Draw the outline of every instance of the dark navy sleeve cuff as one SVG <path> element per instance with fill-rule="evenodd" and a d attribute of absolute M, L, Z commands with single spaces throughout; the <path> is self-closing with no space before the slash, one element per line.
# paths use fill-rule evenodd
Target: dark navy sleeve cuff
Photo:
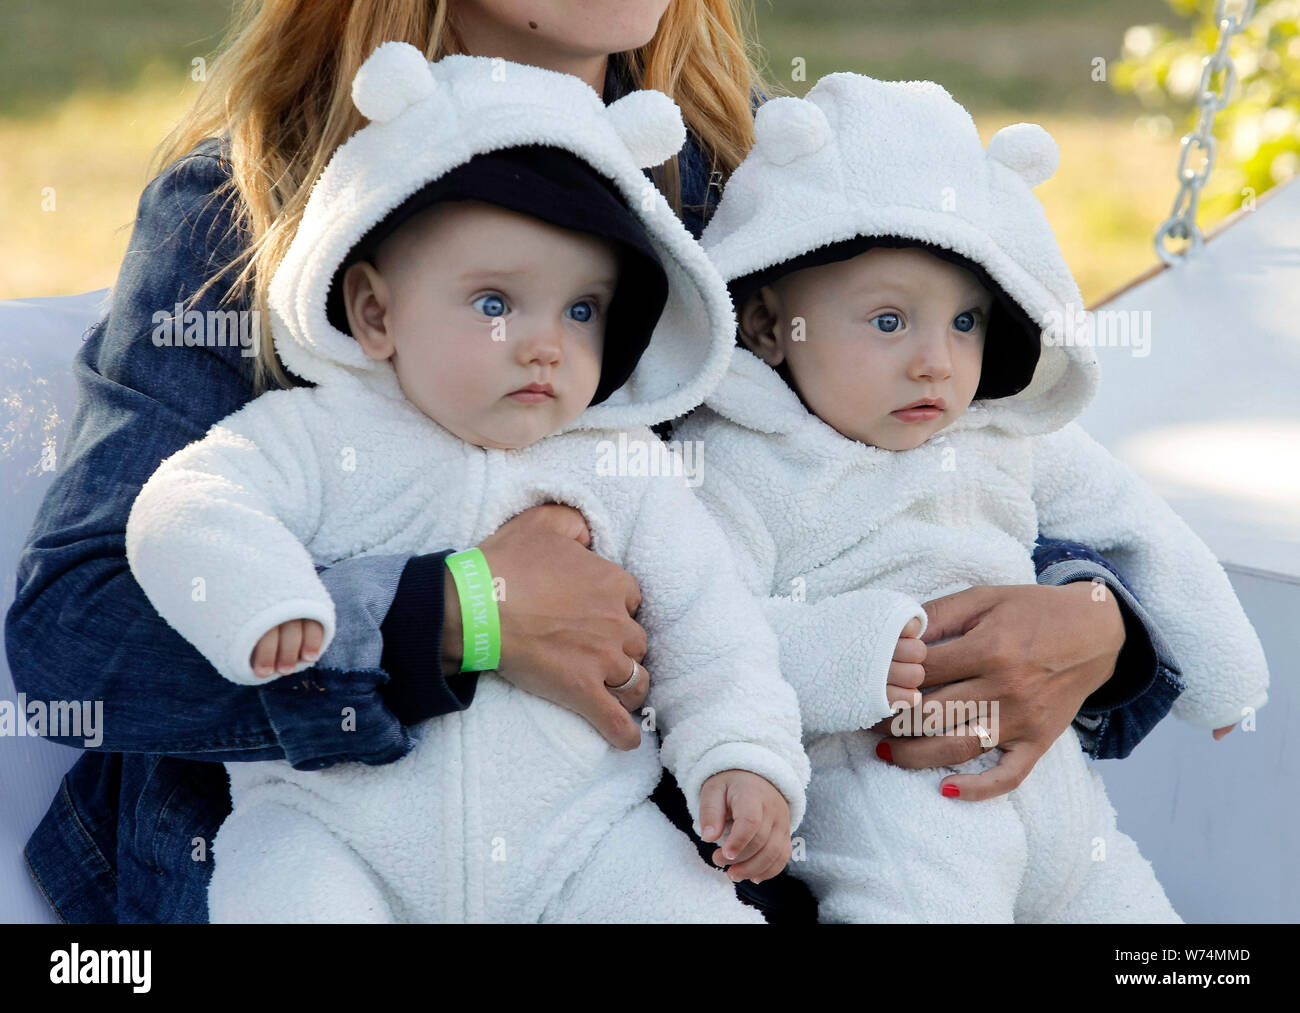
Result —
<path fill-rule="evenodd" d="M 403 726 L 382 702 L 381 691 L 387 675 L 380 669 L 339 671 L 319 667 L 277 679 L 258 690 L 264 710 L 286 759 L 298 770 L 316 770 L 344 762 L 359 762 L 374 765 L 394 762 L 411 750 L 413 742 Z M 235 759 L 260 760 L 257 749 Z"/>
<path fill-rule="evenodd" d="M 385 703 L 405 726 L 437 716 L 466 709 L 472 701 L 477 683 L 477 673 L 459 673 L 444 678 L 441 662 L 441 636 L 445 606 L 457 607 L 458 603 L 444 603 L 444 577 L 445 559 L 453 550 L 411 557 L 403 570 L 393 602 L 381 627 L 384 647 L 380 667 L 389 674 L 389 681 L 381 690 Z"/>

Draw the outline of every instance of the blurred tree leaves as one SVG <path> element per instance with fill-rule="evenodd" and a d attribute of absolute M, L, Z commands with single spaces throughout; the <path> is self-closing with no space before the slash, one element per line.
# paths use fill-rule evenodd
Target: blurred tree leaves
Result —
<path fill-rule="evenodd" d="M 1216 116 L 1214 129 L 1218 142 L 1215 168 L 1202 195 L 1199 219 L 1202 224 L 1219 220 L 1242 205 L 1247 196 L 1260 194 L 1300 172 L 1300 0 L 1259 0 L 1250 23 L 1230 43 L 1229 53 L 1237 70 L 1238 83 L 1230 104 Z M 1218 37 L 1214 0 L 1166 0 L 1171 10 L 1193 22 L 1184 34 L 1159 25 L 1135 25 L 1125 32 L 1122 60 L 1111 68 L 1110 78 L 1116 90 L 1136 95 L 1146 111 L 1140 121 L 1155 135 L 1183 134 L 1195 127 L 1196 101 L 1203 61 L 1216 49 Z M 1227 15 L 1236 17 L 1242 8 L 1239 2 L 1228 6 Z M 1170 166 L 1170 194 L 1178 185 Z"/>

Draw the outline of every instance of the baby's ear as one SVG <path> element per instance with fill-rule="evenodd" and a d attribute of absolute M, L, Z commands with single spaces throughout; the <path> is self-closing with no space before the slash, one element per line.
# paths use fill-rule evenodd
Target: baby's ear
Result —
<path fill-rule="evenodd" d="M 1038 124 L 1018 123 L 1002 128 L 991 137 L 986 156 L 1014 170 L 1032 189 L 1048 179 L 1055 173 L 1059 163 L 1059 148 L 1049 133 Z"/>
<path fill-rule="evenodd" d="M 784 350 L 778 334 L 780 301 L 770 286 L 764 286 L 747 297 L 738 310 L 738 334 L 744 346 L 771 366 L 779 365 L 784 358 Z"/>
<path fill-rule="evenodd" d="M 366 261 L 358 261 L 348 267 L 343 276 L 342 283 L 343 301 L 350 331 L 366 356 L 372 359 L 381 360 L 390 358 L 395 350 L 392 333 L 388 325 L 389 290 L 387 284 L 374 265 Z"/>

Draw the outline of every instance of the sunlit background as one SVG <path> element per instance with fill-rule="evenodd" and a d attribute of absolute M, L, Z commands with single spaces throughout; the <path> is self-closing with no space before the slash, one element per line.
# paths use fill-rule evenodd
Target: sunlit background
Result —
<path fill-rule="evenodd" d="M 1155 263 L 1151 237 L 1173 201 L 1179 136 L 1190 127 L 1200 61 L 1213 44 L 1209 0 L 977 0 L 757 0 L 754 11 L 771 81 L 798 95 L 825 73 L 846 69 L 888 79 L 936 79 L 973 112 L 985 141 L 999 127 L 1022 119 L 1043 123 L 1062 149 L 1062 169 L 1038 191 L 1087 300 L 1094 301 Z M 0 17 L 0 299 L 68 294 L 109 286 L 116 277 L 154 148 L 196 94 L 195 59 L 210 59 L 226 25 L 229 3 L 168 0 L 44 0 L 40 3 L 5 4 Z M 1241 205 L 1244 186 L 1258 193 L 1300 169 L 1300 41 L 1297 37 L 1300 0 L 1263 0 L 1249 29 L 1232 50 L 1244 83 L 1238 102 L 1219 117 L 1219 165 L 1202 205 L 1201 224 L 1208 227 Z"/>
<path fill-rule="evenodd" d="M 1138 471 L 1215 549 L 1264 645 L 1273 673 L 1272 698 L 1255 733 L 1213 743 L 1205 731 L 1165 719 L 1129 759 L 1100 763 L 1123 829 L 1140 842 L 1181 914 L 1190 921 L 1296 921 L 1300 914 L 1300 883 L 1295 874 L 1300 817 L 1286 804 L 1300 775 L 1300 739 L 1286 733 L 1300 718 L 1300 460 L 1300 415 L 1294 393 L 1300 379 L 1300 188 L 1287 186 L 1192 257 L 1109 304 L 1150 318 L 1149 357 L 1120 347 L 1101 349 L 1106 380 L 1083 421 L 1087 431 Z M 998 128 L 1023 119 L 1044 124 L 1062 147 L 1061 170 L 1038 190 L 1088 302 L 1094 303 L 1154 265 L 1153 232 L 1172 210 L 1180 136 L 1191 127 L 1201 62 L 1215 44 L 1211 0 L 756 0 L 756 19 L 772 85 L 798 95 L 829 71 L 852 70 L 888 79 L 936 79 L 971 110 L 986 142 Z M 222 38 L 230 0 L 30 0 L 0 3 L 0 300 L 89 292 L 114 283 L 155 148 L 197 94 L 199 73 Z M 77 397 L 67 362 L 100 305 L 98 298 L 9 304 L 0 350 L 0 479 L 12 523 L 0 528 L 0 609 L 7 606 L 24 529 L 53 473 L 41 463 L 65 435 Z M 1300 0 L 1262 0 L 1230 51 L 1242 81 L 1235 100 L 1217 119 L 1218 162 L 1200 205 L 1200 225 L 1211 228 L 1300 169 Z M 21 865 L 20 850 L 71 759 L 69 750 L 37 739 L 0 737 L 0 917 L 50 918 Z M 0 654 L 0 697 L 14 692 Z"/>

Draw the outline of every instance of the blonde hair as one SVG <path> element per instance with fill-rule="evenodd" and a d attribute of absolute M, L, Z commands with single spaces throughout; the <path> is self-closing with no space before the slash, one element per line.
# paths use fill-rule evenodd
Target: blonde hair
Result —
<path fill-rule="evenodd" d="M 253 308 L 266 320 L 267 285 L 296 233 L 312 185 L 338 147 L 366 122 L 351 101 L 350 86 L 357 69 L 381 42 L 400 39 L 422 48 L 430 61 L 462 50 L 445 0 L 243 0 L 195 105 L 158 148 L 153 169 L 155 175 L 206 138 L 229 134 L 231 179 L 222 192 L 241 205 L 233 220 L 246 239 L 244 253 L 200 288 L 194 299 L 228 271 L 238 270 L 227 299 L 252 291 Z M 677 102 L 690 131 L 711 163 L 711 181 L 720 186 L 752 147 L 752 92 L 771 92 L 761 73 L 749 0 L 671 0 L 651 41 L 639 49 L 611 56 L 630 87 L 662 90 Z M 260 343 L 254 378 L 254 392 L 299 384 L 280 364 L 270 340 Z M 655 183 L 679 214 L 682 210 L 680 170 L 675 156 L 654 172 Z"/>

